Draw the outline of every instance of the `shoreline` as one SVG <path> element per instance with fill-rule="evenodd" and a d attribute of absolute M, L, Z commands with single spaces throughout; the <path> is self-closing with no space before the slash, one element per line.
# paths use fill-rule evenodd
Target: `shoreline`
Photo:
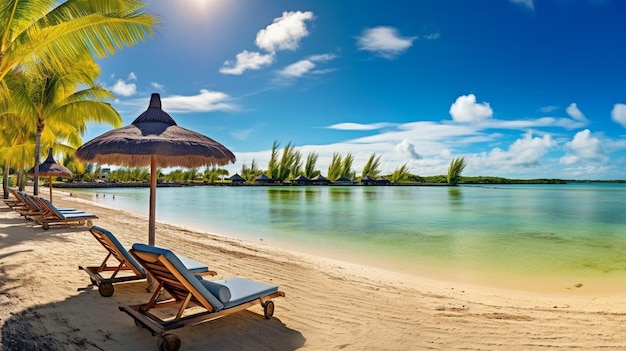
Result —
<path fill-rule="evenodd" d="M 562 348 L 623 348 L 626 332 L 622 326 L 626 319 L 626 309 L 620 304 L 625 294 L 600 294 L 593 296 L 577 296 L 540 294 L 475 286 L 452 281 L 430 279 L 271 247 L 266 245 L 196 231 L 157 222 L 157 244 L 204 263 L 219 273 L 216 279 L 238 275 L 278 285 L 288 296 L 276 300 L 275 318 L 266 322 L 255 308 L 202 325 L 172 331 L 183 339 L 183 349 L 227 348 L 281 350 L 373 349 L 382 350 L 415 349 L 466 349 L 499 350 L 505 348 L 532 350 Z M 45 230 L 24 219 L 2 204 L 0 208 L 0 308 L 3 350 L 29 349 L 33 342 L 50 350 L 87 350 L 154 349 L 156 341 L 147 331 L 135 327 L 132 320 L 117 310 L 117 306 L 145 302 L 149 297 L 142 282 L 117 284 L 112 298 L 103 298 L 89 284 L 88 275 L 76 269 L 78 265 L 100 264 L 105 253 L 84 227 Z M 56 206 L 73 207 L 99 215 L 94 224 L 111 230 L 127 249 L 134 242 L 146 242 L 148 219 L 107 207 L 57 191 L 54 196 Z"/>
<path fill-rule="evenodd" d="M 262 234 L 257 236 L 241 234 L 241 231 L 223 232 L 216 228 L 209 229 L 192 223 L 185 223 L 170 216 L 169 220 L 160 220 L 160 222 L 181 227 L 187 230 L 229 238 L 236 238 L 252 244 L 262 244 L 267 247 L 284 249 L 298 253 L 304 253 L 317 257 L 346 262 L 377 268 L 392 272 L 431 279 L 478 286 L 488 288 L 519 291 L 529 293 L 574 296 L 591 296 L 626 293 L 626 287 L 621 282 L 625 274 L 620 270 L 606 272 L 588 271 L 557 273 L 548 271 L 532 272 L 511 271 L 488 266 L 480 266 L 455 263 L 449 265 L 439 262 L 423 260 L 419 263 L 410 263 L 407 259 L 368 250 L 347 250 L 343 247 L 328 246 L 308 240 L 292 241 L 269 237 Z M 99 206 L 113 208 L 114 201 L 104 201 L 102 194 L 99 199 L 93 197 L 94 191 L 90 196 L 78 189 L 71 194 Z M 134 208 L 129 210 L 141 216 L 141 212 Z"/>

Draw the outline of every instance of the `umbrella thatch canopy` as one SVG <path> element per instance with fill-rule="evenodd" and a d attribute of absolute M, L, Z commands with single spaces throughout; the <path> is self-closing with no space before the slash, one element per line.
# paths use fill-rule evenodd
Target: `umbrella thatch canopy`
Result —
<path fill-rule="evenodd" d="M 204 166 L 223 165 L 236 160 L 232 152 L 221 144 L 203 135 L 178 126 L 174 120 L 161 108 L 160 94 L 152 94 L 148 109 L 134 120 L 131 125 L 112 130 L 97 137 L 86 143 L 76 151 L 76 156 L 84 161 L 119 165 L 130 167 L 144 167 L 149 165 L 151 169 L 150 192 L 149 245 L 155 245 L 155 229 L 156 167 L 174 167 L 178 166 L 190 168 Z"/>
<path fill-rule="evenodd" d="M 39 165 L 39 175 L 49 177 L 50 196 L 50 200 L 52 203 L 52 177 L 64 177 L 69 178 L 73 177 L 73 173 L 68 169 L 62 165 L 58 164 L 54 159 L 52 155 L 52 147 L 49 150 L 48 156 L 44 162 Z M 27 172 L 30 174 L 34 174 L 34 167 Z"/>

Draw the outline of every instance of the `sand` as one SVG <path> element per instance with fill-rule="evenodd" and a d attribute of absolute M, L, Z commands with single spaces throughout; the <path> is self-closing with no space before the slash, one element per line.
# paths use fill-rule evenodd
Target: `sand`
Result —
<path fill-rule="evenodd" d="M 172 331 L 182 339 L 182 350 L 472 350 L 623 349 L 626 345 L 626 294 L 577 294 L 575 289 L 543 294 L 468 285 L 464 283 L 407 275 L 275 248 L 267 245 L 198 232 L 157 222 L 156 244 L 207 264 L 218 273 L 216 279 L 241 276 L 278 285 L 287 297 L 275 299 L 275 317 L 267 321 L 260 306 L 210 322 Z M 79 265 L 99 265 L 106 253 L 84 227 L 66 227 L 47 230 L 25 219 L 2 203 L 0 209 L 0 321 L 2 350 L 157 350 L 157 337 L 134 325 L 133 319 L 118 310 L 119 306 L 147 302 L 150 297 L 145 281 L 117 284 L 112 298 L 101 297 Z M 147 241 L 147 219 L 70 196 L 63 192 L 54 192 L 56 206 L 74 207 L 100 216 L 94 223 L 113 232 L 124 246 Z"/>

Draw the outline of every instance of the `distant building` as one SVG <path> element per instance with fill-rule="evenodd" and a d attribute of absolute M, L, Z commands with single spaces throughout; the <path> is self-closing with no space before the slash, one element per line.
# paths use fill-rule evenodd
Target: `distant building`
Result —
<path fill-rule="evenodd" d="M 110 168 L 101 168 L 99 174 L 98 173 L 97 179 L 108 181 L 111 170 Z"/>
<path fill-rule="evenodd" d="M 366 177 L 362 178 L 361 183 L 364 185 L 376 185 L 376 180 L 368 176 L 364 176 Z"/>
<path fill-rule="evenodd" d="M 261 174 L 255 178 L 255 183 L 258 184 L 273 184 L 274 182 L 274 180 L 266 175 L 265 174 Z"/>
<path fill-rule="evenodd" d="M 316 176 L 311 179 L 312 184 L 317 185 L 327 185 L 331 182 L 329 180 L 320 174 Z"/>
<path fill-rule="evenodd" d="M 242 185 L 245 181 L 245 179 L 238 174 L 237 173 L 227 179 L 231 180 L 233 185 Z"/>
<path fill-rule="evenodd" d="M 312 183 L 312 182 L 310 179 L 303 175 L 300 175 L 292 180 L 292 184 L 295 185 L 308 185 Z"/>
<path fill-rule="evenodd" d="M 382 185 L 387 185 L 391 183 L 391 182 L 382 176 L 379 176 L 376 181 L 377 184 Z"/>
<path fill-rule="evenodd" d="M 343 176 L 333 182 L 333 184 L 338 185 L 353 185 L 355 182 L 351 179 L 347 177 Z"/>

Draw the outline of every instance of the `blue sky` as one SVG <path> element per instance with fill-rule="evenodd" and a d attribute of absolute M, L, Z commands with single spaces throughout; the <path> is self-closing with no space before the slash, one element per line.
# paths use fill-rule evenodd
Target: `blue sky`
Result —
<path fill-rule="evenodd" d="M 151 93 L 160 93 L 164 109 L 182 126 L 208 136 L 227 146 L 237 156 L 237 163 L 226 167 L 233 174 L 254 159 L 261 168 L 266 168 L 273 140 L 294 144 L 305 156 L 312 151 L 319 154 L 318 168 L 326 175 L 331 155 L 353 153 L 357 175 L 372 153 L 380 155 L 383 171 L 389 173 L 406 163 L 412 173 L 420 175 L 446 174 L 451 159 L 464 156 L 468 164 L 463 174 L 519 178 L 626 179 L 626 20 L 626 2 L 619 0 L 404 0 L 400 1 L 242 0 L 147 0 L 150 10 L 164 20 L 154 39 L 99 61 L 102 68 L 101 83 L 117 94 L 114 104 L 128 125 L 147 107 Z M 85 142 L 112 128 L 104 125 L 90 125 Z"/>

